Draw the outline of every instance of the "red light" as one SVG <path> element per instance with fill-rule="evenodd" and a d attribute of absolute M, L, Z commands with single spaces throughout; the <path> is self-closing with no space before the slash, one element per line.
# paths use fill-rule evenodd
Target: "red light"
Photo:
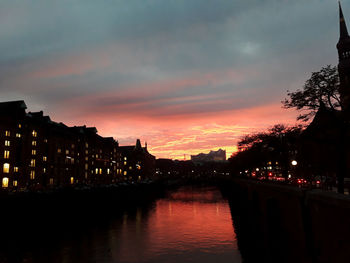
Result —
<path fill-rule="evenodd" d="M 271 171 L 270 173 L 269 171 L 268 176 L 270 176 L 271 178 L 272 174 Z"/>
<path fill-rule="evenodd" d="M 303 182 L 302 181 L 301 179 L 298 179 L 298 182 L 299 184 Z"/>
<path fill-rule="evenodd" d="M 315 182 L 318 184 L 320 184 L 320 181 L 318 180 Z"/>

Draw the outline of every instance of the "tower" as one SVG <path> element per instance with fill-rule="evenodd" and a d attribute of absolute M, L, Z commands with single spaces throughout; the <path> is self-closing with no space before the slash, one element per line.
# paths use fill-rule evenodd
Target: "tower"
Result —
<path fill-rule="evenodd" d="M 343 110 L 350 113 L 350 36 L 349 36 L 341 5 L 339 1 L 339 14 L 340 36 L 337 45 L 339 62 L 338 67 L 339 76 L 340 80 L 340 98 Z"/>

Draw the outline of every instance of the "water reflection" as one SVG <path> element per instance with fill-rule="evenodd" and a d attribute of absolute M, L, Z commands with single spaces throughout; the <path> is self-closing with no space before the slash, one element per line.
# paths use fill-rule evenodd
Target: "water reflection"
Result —
<path fill-rule="evenodd" d="M 7 235 L 8 246 L 0 248 L 0 262 L 117 262 L 126 263 L 139 262 L 143 263 L 150 262 L 154 263 L 161 262 L 167 263 L 176 262 L 241 262 L 241 257 L 238 250 L 229 207 L 222 197 L 219 190 L 215 188 L 200 188 L 184 187 L 157 201 L 150 204 L 137 207 L 132 207 L 127 210 L 121 210 L 119 214 L 110 215 L 106 218 L 99 215 L 95 215 L 76 217 L 65 216 L 54 222 L 34 222 L 30 224 L 33 228 L 17 231 L 15 239 L 12 234 Z M 54 232 L 51 224 L 55 224 Z"/>

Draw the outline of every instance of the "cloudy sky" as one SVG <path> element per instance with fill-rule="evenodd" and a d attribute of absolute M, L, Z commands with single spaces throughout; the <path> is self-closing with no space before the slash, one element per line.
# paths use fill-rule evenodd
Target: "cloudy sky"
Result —
<path fill-rule="evenodd" d="M 53 120 L 71 125 L 81 125 L 96 126 L 101 135 L 115 137 L 123 145 L 134 143 L 137 137 L 148 142 L 149 150 L 158 157 L 182 158 L 186 155 L 224 148 L 231 154 L 237 141 L 243 134 L 266 129 L 277 123 L 294 124 L 296 113 L 292 110 L 282 109 L 280 101 L 286 96 L 286 91 L 300 88 L 312 71 L 317 71 L 323 66 L 337 63 L 336 43 L 338 39 L 338 8 L 336 0 L 138 0 L 59 0 L 55 1 L 39 0 L 1 0 L 0 5 L 0 91 L 1 101 L 25 99 L 29 111 L 44 110 Z M 345 16 L 350 19 L 350 0 L 343 0 L 343 9 Z"/>

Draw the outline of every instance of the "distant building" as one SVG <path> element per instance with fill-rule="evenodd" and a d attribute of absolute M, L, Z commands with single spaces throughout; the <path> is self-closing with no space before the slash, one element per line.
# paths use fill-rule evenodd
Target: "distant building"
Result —
<path fill-rule="evenodd" d="M 217 150 L 219 151 L 211 151 L 207 154 L 203 153 L 201 153 L 197 155 L 191 155 L 191 161 L 196 162 L 213 162 L 222 161 L 226 161 L 226 151 L 221 149 Z"/>
<path fill-rule="evenodd" d="M 0 102 L 0 187 L 11 189 L 36 189 L 83 184 L 90 185 L 109 184 L 124 180 L 133 180 L 152 175 L 155 166 L 151 156 L 146 149 L 141 147 L 139 140 L 136 146 L 127 146 L 119 147 L 118 142 L 111 137 L 103 137 L 97 134 L 97 129 L 93 127 L 79 126 L 69 127 L 64 124 L 52 121 L 49 116 L 44 116 L 43 111 L 26 113 L 26 104 L 22 101 Z M 138 173 L 132 172 L 133 169 L 138 169 Z M 127 147 L 133 148 L 130 152 Z"/>

